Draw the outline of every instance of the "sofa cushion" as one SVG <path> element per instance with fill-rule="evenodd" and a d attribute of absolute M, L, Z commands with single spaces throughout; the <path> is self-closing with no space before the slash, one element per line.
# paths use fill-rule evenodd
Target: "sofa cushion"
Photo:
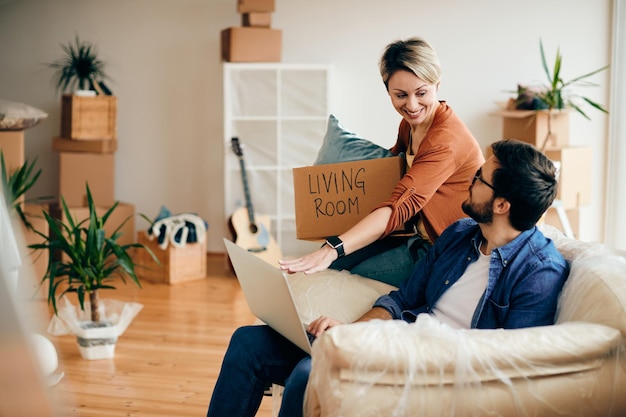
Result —
<path fill-rule="evenodd" d="M 349 131 L 343 128 L 336 117 L 331 114 L 328 121 L 327 129 L 322 146 L 319 150 L 314 165 L 327 164 L 388 157 L 393 156 L 389 150 L 374 143 L 369 140 L 360 137 L 355 133 Z"/>
<path fill-rule="evenodd" d="M 626 259 L 617 256 L 608 254 L 600 256 L 577 257 L 571 264 L 571 271 L 560 296 L 556 322 L 560 323 L 572 321 L 581 321 L 601 324 L 618 329 L 626 338 Z"/>
<path fill-rule="evenodd" d="M 322 315 L 330 317 L 345 323 L 353 322 L 370 309 L 377 298 L 382 295 L 388 293 L 397 288 L 390 285 L 345 271 L 327 270 L 313 274 L 307 275 L 300 273 L 288 276 L 291 290 L 301 319 L 307 324 Z"/>
<path fill-rule="evenodd" d="M 605 245 L 595 242 L 586 242 L 566 237 L 557 229 L 552 226 L 543 224 L 540 228 L 545 235 L 554 241 L 556 247 L 570 264 L 571 268 L 570 273 L 561 293 L 556 318 L 556 323 L 579 321 L 601 324 L 618 329 L 626 338 L 626 259 L 617 255 Z"/>
<path fill-rule="evenodd" d="M 4 100 L 0 99 L 0 130 L 22 130 L 34 126 L 47 118 L 48 114 L 37 108 L 21 103 Z"/>

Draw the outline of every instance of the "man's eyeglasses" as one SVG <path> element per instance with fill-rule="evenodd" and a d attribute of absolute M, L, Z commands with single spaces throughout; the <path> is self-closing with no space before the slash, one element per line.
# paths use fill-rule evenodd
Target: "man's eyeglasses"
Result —
<path fill-rule="evenodd" d="M 472 184 L 473 186 L 477 179 L 478 180 L 490 188 L 495 191 L 495 190 L 494 186 L 483 179 L 481 175 L 482 175 L 482 168 L 479 168 L 474 176 L 472 182 Z"/>

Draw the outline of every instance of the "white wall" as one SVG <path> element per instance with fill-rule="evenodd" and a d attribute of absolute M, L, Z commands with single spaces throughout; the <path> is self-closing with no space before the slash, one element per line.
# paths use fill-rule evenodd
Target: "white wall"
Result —
<path fill-rule="evenodd" d="M 209 251 L 222 251 L 221 237 L 224 231 L 223 194 L 222 95 L 219 33 L 222 28 L 241 24 L 234 0 L 5 0 L 0 5 L 0 98 L 31 104 L 50 113 L 47 122 L 26 131 L 26 158 L 39 157 L 38 163 L 45 173 L 30 196 L 56 194 L 58 164 L 49 144 L 60 128 L 60 99 L 52 83 L 52 73 L 44 64 L 60 57 L 60 44 L 69 42 L 77 32 L 82 39 L 95 42 L 113 80 L 110 84 L 118 98 L 118 147 L 115 178 L 117 199 L 136 204 L 137 211 L 153 217 L 164 204 L 174 212 L 195 211 L 210 223 Z M 565 80 L 610 63 L 611 44 L 611 0 L 527 0 L 523 1 L 481 0 L 453 0 L 439 1 L 407 0 L 350 2 L 338 0 L 277 0 L 272 26 L 283 30 L 283 62 L 333 64 L 332 109 L 346 127 L 388 147 L 393 143 L 399 118 L 390 105 L 378 73 L 377 63 L 380 53 L 388 41 L 417 34 L 429 40 L 437 50 L 445 72 L 439 97 L 448 101 L 469 126 L 484 147 L 501 137 L 501 120 L 489 114 L 496 109 L 495 101 L 505 101 L 518 83 L 538 83 L 544 80 L 539 53 L 540 37 L 551 58 L 559 45 L 565 58 L 563 72 Z M 608 117 L 591 110 L 591 123 L 579 116 L 572 116 L 572 143 L 593 145 L 593 205 L 583 208 L 583 240 L 602 240 L 605 153 Z M 583 92 L 601 103 L 608 103 L 609 73 L 594 78 L 601 86 Z"/>

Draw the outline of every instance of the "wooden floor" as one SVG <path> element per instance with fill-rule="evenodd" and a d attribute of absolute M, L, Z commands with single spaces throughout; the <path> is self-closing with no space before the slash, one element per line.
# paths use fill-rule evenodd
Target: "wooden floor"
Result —
<path fill-rule="evenodd" d="M 121 284 L 116 291 L 100 293 L 102 298 L 114 298 L 143 304 L 143 309 L 119 339 L 113 359 L 91 361 L 81 358 L 73 336 L 48 336 L 57 348 L 60 362 L 59 369 L 65 373 L 63 379 L 50 390 L 59 416 L 103 417 L 108 416 L 156 416 L 197 417 L 205 415 L 211 395 L 230 336 L 237 327 L 254 321 L 234 275 L 226 271 L 223 255 L 208 255 L 207 279 L 174 285 L 143 283 L 143 288 Z M 265 397 L 257 417 L 271 417 L 272 397 Z"/>

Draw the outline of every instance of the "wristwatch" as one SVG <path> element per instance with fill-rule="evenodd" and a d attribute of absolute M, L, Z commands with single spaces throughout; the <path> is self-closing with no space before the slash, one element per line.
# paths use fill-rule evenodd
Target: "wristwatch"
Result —
<path fill-rule="evenodd" d="M 329 236 L 331 237 L 327 237 L 325 243 L 337 251 L 338 257 L 339 258 L 345 255 L 344 245 L 342 240 L 337 236 Z"/>

